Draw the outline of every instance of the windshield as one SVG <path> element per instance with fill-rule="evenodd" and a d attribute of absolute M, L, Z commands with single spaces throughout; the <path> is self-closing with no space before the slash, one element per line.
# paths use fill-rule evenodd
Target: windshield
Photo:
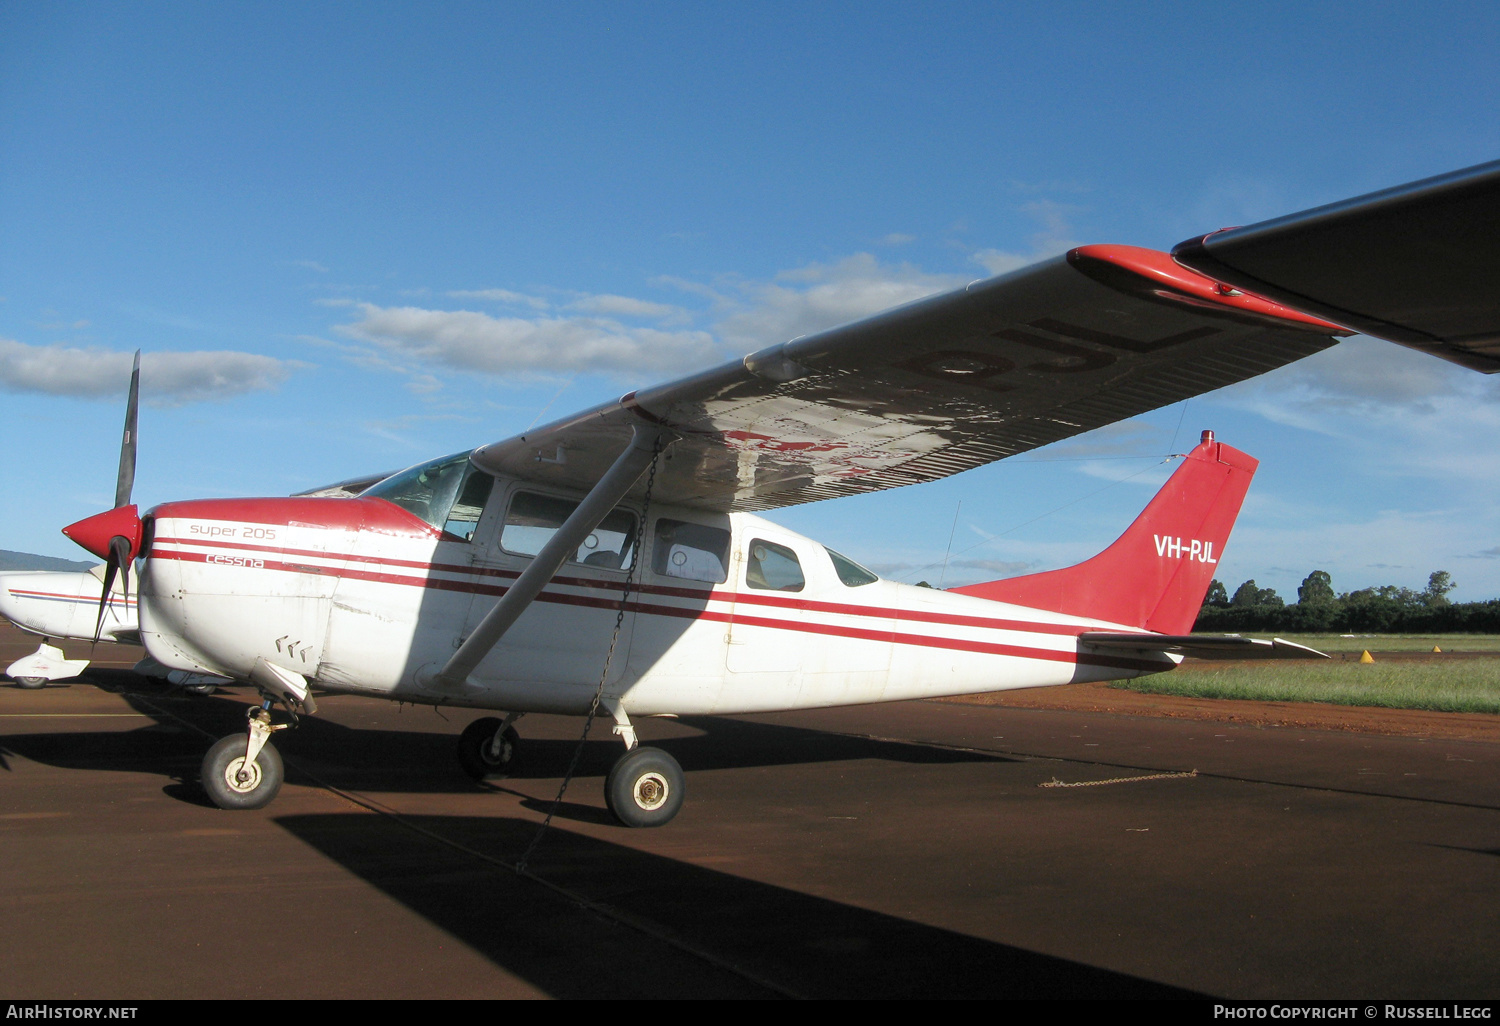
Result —
<path fill-rule="evenodd" d="M 384 480 L 361 493 L 361 497 L 379 497 L 400 506 L 434 527 L 445 528 L 461 485 L 471 475 L 490 482 L 490 476 L 470 466 L 469 451 L 444 457 L 409 469 Z M 472 481 L 465 491 L 464 513 L 472 505 L 482 509 L 483 498 L 473 502 L 469 493 L 483 490 Z M 477 521 L 478 514 L 476 509 L 468 519 L 468 533 L 472 534 L 472 521 Z"/>

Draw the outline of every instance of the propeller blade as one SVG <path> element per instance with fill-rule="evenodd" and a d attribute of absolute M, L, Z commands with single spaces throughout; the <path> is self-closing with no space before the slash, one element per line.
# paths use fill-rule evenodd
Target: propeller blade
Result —
<path fill-rule="evenodd" d="M 120 569 L 122 594 L 123 599 L 128 605 L 129 593 L 129 580 L 132 562 L 132 543 L 127 537 L 117 536 L 111 542 L 111 556 L 118 564 Z"/>
<path fill-rule="evenodd" d="M 137 443 L 137 416 L 141 352 L 136 350 L 127 404 L 127 409 L 122 442 L 115 500 L 115 508 L 129 504 L 135 474 Z"/>
<path fill-rule="evenodd" d="M 102 627 L 117 570 L 117 566 L 112 549 L 106 563 L 100 602 L 98 612 L 94 641 L 98 642 L 102 634 Z"/>
<path fill-rule="evenodd" d="M 102 635 L 102 626 L 110 600 L 117 572 L 120 576 L 123 598 L 128 605 L 131 544 L 130 540 L 123 536 L 116 536 L 111 540 L 108 553 L 94 640 L 98 642 Z"/>

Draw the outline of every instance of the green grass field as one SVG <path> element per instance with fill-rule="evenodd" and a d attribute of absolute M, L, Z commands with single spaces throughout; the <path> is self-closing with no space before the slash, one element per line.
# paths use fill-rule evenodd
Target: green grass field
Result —
<path fill-rule="evenodd" d="M 1117 683 L 1113 686 L 1140 692 L 1206 698 L 1228 698 L 1261 701 L 1295 701 L 1471 713 L 1500 713 L 1500 657 L 1446 661 L 1439 656 L 1430 661 L 1363 664 L 1353 661 L 1299 661 L 1229 664 L 1190 660 L 1174 671 Z M 1361 645 L 1378 652 L 1378 643 Z M 1448 650 L 1442 638 L 1435 642 Z M 1318 647 L 1313 641 L 1296 640 Z"/>
<path fill-rule="evenodd" d="M 1316 634 L 1287 634 L 1279 636 L 1326 653 L 1357 652 L 1367 649 L 1375 653 L 1383 651 L 1431 651 L 1434 646 L 1440 646 L 1446 652 L 1500 652 L 1500 635 L 1485 634 L 1411 635 L 1359 635 L 1351 636 Z M 1269 638 L 1274 635 L 1254 633 L 1246 636 Z"/>

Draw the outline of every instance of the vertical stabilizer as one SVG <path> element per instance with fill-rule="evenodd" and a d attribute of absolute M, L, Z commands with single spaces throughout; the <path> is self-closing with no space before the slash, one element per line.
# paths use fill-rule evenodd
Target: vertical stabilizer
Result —
<path fill-rule="evenodd" d="M 1204 431 L 1202 442 L 1183 458 L 1183 462 L 1126 532 L 1106 550 L 1084 562 L 1065 569 L 951 589 L 958 593 L 1138 627 L 1165 634 L 1185 634 L 1191 631 L 1259 461 L 1214 439 L 1211 431 Z"/>

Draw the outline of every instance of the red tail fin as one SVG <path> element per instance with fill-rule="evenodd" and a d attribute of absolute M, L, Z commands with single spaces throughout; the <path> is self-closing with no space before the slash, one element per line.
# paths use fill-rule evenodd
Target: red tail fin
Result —
<path fill-rule="evenodd" d="M 1204 431 L 1202 443 L 1191 452 L 1132 525 L 1114 544 L 1093 558 L 1070 568 L 952 589 L 963 594 L 1138 627 L 1165 634 L 1186 634 L 1191 630 L 1259 461 L 1213 439 L 1212 432 Z"/>

